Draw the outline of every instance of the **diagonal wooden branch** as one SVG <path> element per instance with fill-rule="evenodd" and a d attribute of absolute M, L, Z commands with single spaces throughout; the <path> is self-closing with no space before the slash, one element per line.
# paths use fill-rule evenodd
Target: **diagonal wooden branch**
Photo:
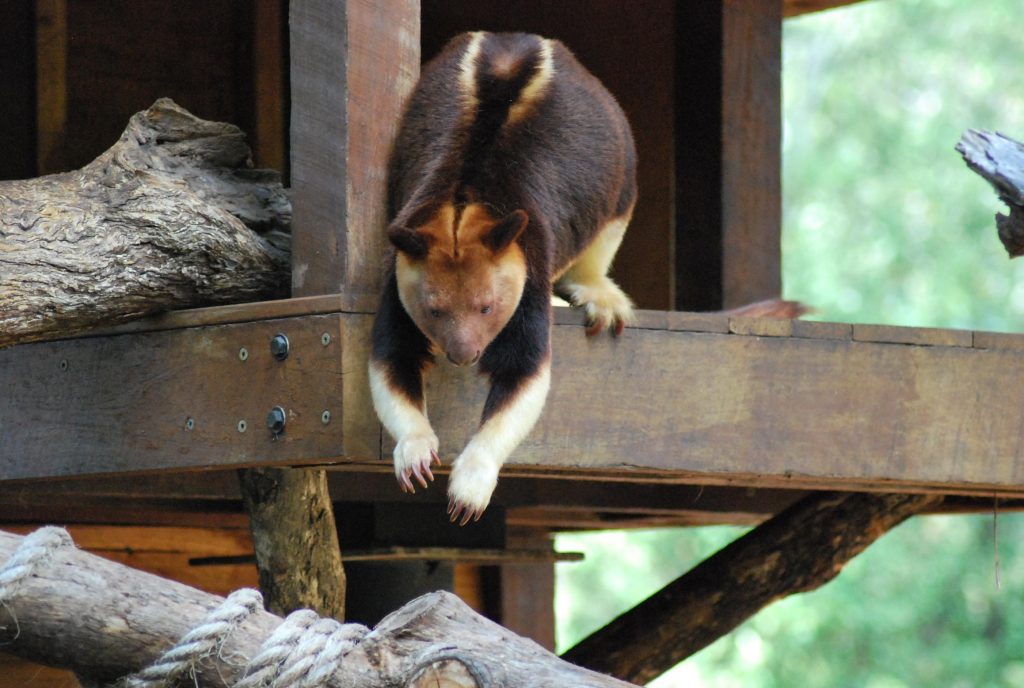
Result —
<path fill-rule="evenodd" d="M 970 168 L 992 184 L 1000 198 L 1009 208 L 1009 215 L 996 213 L 996 222 L 999 237 L 1011 258 L 1024 255 L 1024 144 L 996 132 L 968 129 L 962 136 L 956 147 Z"/>
<path fill-rule="evenodd" d="M 66 668 L 94 681 L 107 682 L 144 668 L 201 623 L 224 599 L 64 546 L 52 551 L 0 606 L 0 638 L 4 651 L 44 664 Z M 396 686 L 423 688 L 441 686 L 541 688 L 551 686 L 610 688 L 627 686 L 623 682 L 567 664 L 528 639 L 521 638 L 472 611 L 452 594 L 440 592 L 419 597 L 384 619 L 371 633 L 354 623 L 344 626 L 352 646 L 331 674 L 329 684 L 357 688 Z M 257 609 L 228 634 L 217 650 L 195 665 L 195 684 L 212 688 L 235 685 L 268 637 L 282 624 L 281 618 Z M 24 538 L 0 532 L 0 563 L 8 561 Z"/>
<path fill-rule="evenodd" d="M 942 496 L 833 493 L 814 493 L 748 533 L 563 654 L 567 661 L 643 685 L 728 632 L 768 604 L 790 594 L 812 590 L 833 579 L 848 561 L 906 518 L 940 502 Z"/>
<path fill-rule="evenodd" d="M 286 233 L 292 209 L 277 172 L 252 169 L 243 132 L 233 125 L 202 120 L 164 98 L 132 117 L 118 143 L 81 170 L 26 180 L 0 182 L 0 346 L 72 334 L 100 324 L 107 325 L 168 309 L 286 297 L 289 281 L 289 238 Z"/>

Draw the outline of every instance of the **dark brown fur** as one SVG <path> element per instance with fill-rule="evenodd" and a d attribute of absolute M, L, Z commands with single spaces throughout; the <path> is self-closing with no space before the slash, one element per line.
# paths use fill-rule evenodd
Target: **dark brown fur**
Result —
<path fill-rule="evenodd" d="M 626 118 L 615 100 L 560 42 L 550 41 L 552 76 L 535 98 L 523 98 L 536 74 L 545 72 L 543 38 L 526 34 L 485 34 L 469 71 L 466 56 L 474 35 L 466 33 L 455 38 L 425 67 L 402 120 L 388 171 L 389 236 L 399 255 L 391 267 L 373 333 L 373 365 L 381 369 L 390 389 L 422 408 L 422 371 L 439 348 L 457 363 L 470 362 L 474 353 L 493 384 L 482 415 L 484 424 L 514 401 L 522 388 L 550 361 L 550 301 L 553 279 L 577 259 L 609 220 L 629 216 L 636 197 L 634 145 Z M 485 293 L 490 265 L 514 268 L 517 260 L 526 274 L 521 294 L 498 295 L 513 299 L 497 333 L 465 324 L 495 296 Z M 442 297 L 455 289 L 459 285 L 452 311 L 450 326 L 470 334 L 451 335 L 427 313 L 440 317 Z M 465 87 L 470 73 L 476 100 L 472 108 Z"/>

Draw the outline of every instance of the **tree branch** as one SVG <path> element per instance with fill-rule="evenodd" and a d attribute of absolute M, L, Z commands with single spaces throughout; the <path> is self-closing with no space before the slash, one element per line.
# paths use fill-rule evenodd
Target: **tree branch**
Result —
<path fill-rule="evenodd" d="M 69 669 L 92 681 L 111 681 L 148 666 L 184 636 L 204 623 L 224 599 L 98 557 L 66 545 L 49 551 L 28 576 L 24 570 L 14 585 L 20 560 L 11 558 L 25 538 L 0 532 L 0 560 L 15 566 L 0 571 L 0 638 L 5 651 L 47 665 Z M 531 642 L 478 615 L 450 593 L 436 592 L 415 599 L 387 617 L 371 632 L 355 623 L 327 629 L 345 644 L 343 656 L 335 655 L 329 676 L 317 685 L 339 685 L 353 688 L 458 686 L 467 688 L 575 686 L 583 688 L 613 688 L 629 685 L 568 664 Z M 258 608 L 230 627 L 215 648 L 194 665 L 195 685 L 217 688 L 235 685 L 273 632 L 282 624 L 282 619 Z M 325 665 L 306 654 L 304 662 L 293 662 L 311 647 L 327 648 L 329 639 L 320 631 L 320 643 L 282 643 L 279 634 L 275 646 L 295 646 L 289 656 L 274 659 L 273 666 L 290 666 L 295 684 Z"/>
<path fill-rule="evenodd" d="M 999 237 L 1010 257 L 1014 258 L 1024 254 L 1024 145 L 1000 133 L 969 129 L 962 136 L 956 147 L 970 168 L 992 184 L 1000 198 L 1009 208 L 1009 215 L 996 214 L 996 222 Z"/>
<path fill-rule="evenodd" d="M 791 594 L 814 589 L 833 579 L 847 562 L 890 529 L 912 515 L 941 501 L 940 495 L 906 495 L 814 493 L 743 536 L 587 638 L 562 655 L 565 660 L 636 683 L 646 683 L 724 635 L 771 602 Z"/>
<path fill-rule="evenodd" d="M 81 170 L 26 180 L 0 183 L 0 346 L 71 334 L 100 324 L 107 325 L 170 309 L 258 300 L 287 295 L 289 280 L 289 237 L 284 231 L 290 221 L 291 207 L 276 171 L 250 169 L 249 151 L 242 132 L 233 125 L 200 120 L 166 98 L 132 117 L 118 143 Z"/>

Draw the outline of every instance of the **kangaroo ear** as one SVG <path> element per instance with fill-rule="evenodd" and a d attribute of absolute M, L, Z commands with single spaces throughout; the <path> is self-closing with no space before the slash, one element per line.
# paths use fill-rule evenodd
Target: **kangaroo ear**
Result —
<path fill-rule="evenodd" d="M 395 224 L 388 227 L 388 237 L 390 241 L 396 249 L 404 253 L 411 258 L 418 259 L 422 259 L 427 255 L 428 249 L 428 244 L 427 239 L 423 234 L 402 225 Z"/>
<path fill-rule="evenodd" d="M 520 236 L 528 224 L 528 216 L 525 211 L 519 209 L 509 214 L 492 227 L 482 239 L 482 243 L 495 253 L 501 252 Z"/>

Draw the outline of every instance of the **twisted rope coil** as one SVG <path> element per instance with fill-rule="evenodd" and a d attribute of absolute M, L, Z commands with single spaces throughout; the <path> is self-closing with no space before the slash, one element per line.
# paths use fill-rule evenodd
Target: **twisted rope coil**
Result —
<path fill-rule="evenodd" d="M 178 679 L 187 674 L 193 675 L 199 662 L 219 651 L 228 636 L 252 614 L 263 607 L 263 596 L 256 590 L 244 588 L 233 592 L 205 618 L 201 624 L 187 633 L 171 648 L 149 666 L 118 681 L 115 685 L 124 688 L 169 688 L 176 685 Z"/>
<path fill-rule="evenodd" d="M 264 640 L 258 653 L 249 662 L 243 675 L 232 688 L 318 688 L 328 685 L 345 656 L 354 649 L 370 630 L 360 624 L 343 624 L 333 619 L 320 617 L 310 609 L 291 613 L 274 632 Z M 263 596 L 256 590 L 244 588 L 232 593 L 207 615 L 199 625 L 190 631 L 148 667 L 114 682 L 111 688 L 174 688 L 185 675 L 195 677 L 196 668 L 201 661 L 220 652 L 225 641 L 246 619 L 263 607 Z M 60 548 L 74 546 L 73 540 L 65 529 L 51 526 L 39 529 L 24 537 L 15 551 L 0 568 L 0 605 L 6 606 L 27 579 Z"/>
<path fill-rule="evenodd" d="M 244 676 L 233 688 L 314 688 L 326 685 L 344 658 L 361 640 L 369 631 L 366 627 L 356 624 L 342 624 L 333 619 L 322 618 L 310 610 L 300 610 L 290 614 L 280 626 L 264 641 L 258 654 L 250 661 Z"/>

